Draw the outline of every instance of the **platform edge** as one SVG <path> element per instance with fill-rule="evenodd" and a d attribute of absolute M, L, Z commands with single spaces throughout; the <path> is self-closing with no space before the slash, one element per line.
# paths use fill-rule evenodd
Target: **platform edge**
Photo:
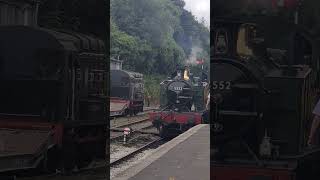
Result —
<path fill-rule="evenodd" d="M 206 124 L 201 124 L 195 126 L 191 128 L 187 131 L 185 133 L 181 134 L 173 139 L 169 142 L 162 145 L 158 148 L 156 150 L 153 154 L 149 155 L 146 159 L 139 163 L 129 168 L 123 172 L 120 173 L 113 178 L 110 179 L 115 180 L 127 180 L 132 177 L 136 175 L 141 171 L 147 167 L 152 163 L 161 157 L 173 148 L 186 140 L 201 129 L 206 126 L 209 126 Z"/>

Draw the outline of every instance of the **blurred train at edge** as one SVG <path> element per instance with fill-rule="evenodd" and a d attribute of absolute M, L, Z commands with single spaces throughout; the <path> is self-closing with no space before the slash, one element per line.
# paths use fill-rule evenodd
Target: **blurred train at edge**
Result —
<path fill-rule="evenodd" d="M 214 180 L 227 180 L 231 179 L 242 180 L 255 179 L 286 180 L 319 179 L 320 148 L 319 143 L 313 147 L 306 145 L 312 118 L 312 110 L 315 104 L 319 99 L 319 71 L 319 38 L 313 35 L 301 26 L 285 21 L 276 17 L 262 17 L 217 17 L 214 22 L 213 36 L 214 42 L 212 49 L 211 66 L 211 114 L 210 118 L 211 128 L 211 175 Z"/>
<path fill-rule="evenodd" d="M 75 168 L 81 169 L 97 159 L 105 160 L 106 154 L 107 124 L 107 81 L 107 64 L 105 42 L 96 36 L 73 31 L 69 28 L 55 27 L 45 24 L 42 28 L 37 25 L 39 1 L 22 1 L 14 3 L 3 1 L 0 5 L 1 10 L 13 12 L 16 18 L 11 18 L 2 13 L 0 29 L 0 147 L 0 173 L 34 169 L 38 172 L 56 172 L 57 169 L 68 173 Z M 20 10 L 30 15 L 25 16 Z M 44 18 L 44 23 L 50 20 Z M 12 23 L 9 19 L 17 21 Z M 53 19 L 58 17 L 52 15 Z"/>

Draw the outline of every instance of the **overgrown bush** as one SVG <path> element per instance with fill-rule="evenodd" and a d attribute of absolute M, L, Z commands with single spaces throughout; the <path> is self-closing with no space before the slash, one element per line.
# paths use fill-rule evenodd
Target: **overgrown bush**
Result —
<path fill-rule="evenodd" d="M 161 75 L 144 75 L 144 82 L 145 88 L 144 86 L 145 96 L 145 105 L 147 105 L 147 99 L 149 95 L 150 97 L 150 105 L 154 106 L 158 106 L 160 101 L 160 83 L 168 77 Z"/>

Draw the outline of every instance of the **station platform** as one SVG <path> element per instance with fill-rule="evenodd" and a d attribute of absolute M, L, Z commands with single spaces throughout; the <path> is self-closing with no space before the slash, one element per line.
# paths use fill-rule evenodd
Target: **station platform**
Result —
<path fill-rule="evenodd" d="M 113 180 L 186 180 L 210 180 L 210 130 L 209 125 L 200 124 L 192 128 L 156 149 L 154 153 L 136 165 L 117 175 Z"/>

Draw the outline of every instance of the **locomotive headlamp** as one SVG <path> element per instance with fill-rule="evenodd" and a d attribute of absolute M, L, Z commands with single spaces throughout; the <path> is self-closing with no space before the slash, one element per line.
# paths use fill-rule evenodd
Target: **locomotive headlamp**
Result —
<path fill-rule="evenodd" d="M 188 70 L 185 70 L 184 73 L 184 80 L 189 80 L 190 79 L 188 74 L 189 74 Z"/>
<path fill-rule="evenodd" d="M 178 100 L 176 100 L 176 103 L 180 103 L 180 101 Z"/>

